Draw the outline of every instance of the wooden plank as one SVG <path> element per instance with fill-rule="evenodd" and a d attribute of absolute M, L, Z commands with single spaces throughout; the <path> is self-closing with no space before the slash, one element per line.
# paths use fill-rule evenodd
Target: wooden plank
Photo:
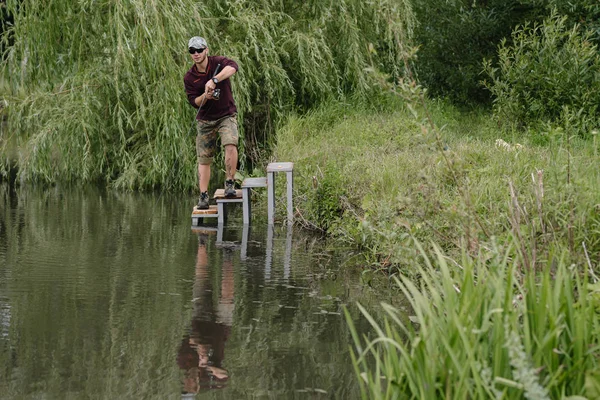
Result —
<path fill-rule="evenodd" d="M 276 162 L 272 163 L 269 163 L 267 167 L 267 172 L 289 172 L 293 171 L 293 163 L 291 162 Z"/>
<path fill-rule="evenodd" d="M 214 215 L 216 215 L 218 211 L 216 205 L 211 205 L 210 204 L 209 209 L 204 209 L 206 210 L 198 209 L 196 205 L 192 211 L 192 215 L 195 216 Z"/>
<path fill-rule="evenodd" d="M 242 188 L 252 188 L 267 187 L 267 178 L 265 177 L 256 177 L 252 178 L 245 178 L 242 183 Z"/>
<path fill-rule="evenodd" d="M 216 199 L 237 199 L 235 198 L 241 199 L 242 197 L 242 190 L 238 189 L 239 190 L 236 190 L 236 197 L 226 198 L 224 192 L 226 190 L 222 189 L 217 189 L 214 194 L 213 198 Z"/>

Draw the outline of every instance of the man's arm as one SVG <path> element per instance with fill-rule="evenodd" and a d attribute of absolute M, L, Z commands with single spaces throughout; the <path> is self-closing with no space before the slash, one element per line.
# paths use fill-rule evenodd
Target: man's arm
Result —
<path fill-rule="evenodd" d="M 202 93 L 192 84 L 188 81 L 184 80 L 186 92 L 188 99 L 189 103 L 196 108 L 200 108 L 200 106 L 205 104 L 207 100 L 212 99 L 212 91 L 209 93 Z"/>
<path fill-rule="evenodd" d="M 202 95 L 195 98 L 194 102 L 198 108 L 203 104 L 205 103 L 207 99 L 211 99 L 212 97 L 212 96 L 206 93 L 203 93 Z"/>
<path fill-rule="evenodd" d="M 220 82 L 229 78 L 237 72 L 237 69 L 232 66 L 226 66 L 213 78 L 216 78 Z M 208 80 L 205 86 L 205 93 L 212 93 L 212 92 L 216 87 L 216 85 L 212 79 L 211 79 L 209 80 Z"/>
<path fill-rule="evenodd" d="M 221 64 L 223 68 L 215 77 L 219 82 L 225 80 L 229 78 L 237 72 L 239 68 L 237 63 L 233 60 L 226 57 L 220 56 L 215 56 L 216 62 Z M 216 88 L 216 84 L 210 79 L 205 86 L 205 93 L 211 93 Z"/>
<path fill-rule="evenodd" d="M 199 89 L 194 86 L 191 80 L 186 76 L 184 79 L 184 84 L 187 97 L 190 104 L 196 108 L 200 106 L 203 94 Z"/>
<path fill-rule="evenodd" d="M 218 81 L 222 81 L 228 79 L 238 71 L 233 67 L 231 66 L 225 66 L 222 71 L 215 76 L 218 80 Z"/>

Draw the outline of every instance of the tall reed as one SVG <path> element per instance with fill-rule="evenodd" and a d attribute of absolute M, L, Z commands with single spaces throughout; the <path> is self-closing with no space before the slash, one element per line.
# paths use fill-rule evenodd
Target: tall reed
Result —
<path fill-rule="evenodd" d="M 461 261 L 455 265 L 438 250 L 432 258 L 421 249 L 422 264 L 418 266 L 422 280 L 418 283 L 403 277 L 397 280 L 397 284 L 410 303 L 410 317 L 405 318 L 400 310 L 384 304 L 387 316 L 380 325 L 363 309 L 364 316 L 369 319 L 375 331 L 375 338 L 360 337 L 355 333 L 355 366 L 360 378 L 363 398 L 376 399 L 440 399 L 463 398 L 532 399 L 566 398 L 570 396 L 598 397 L 600 381 L 597 375 L 599 348 L 598 285 L 591 282 L 587 274 L 567 264 L 560 254 L 553 254 L 541 275 L 529 270 L 524 276 L 517 273 L 516 260 L 496 248 L 473 257 L 465 253 Z M 348 317 L 348 322 L 354 331 L 352 322 Z"/>
<path fill-rule="evenodd" d="M 356 0 L 343 0 L 339 2 L 250 0 L 226 1 L 109 0 L 104 2 L 55 0 L 7 0 L 6 9 L 15 22 L 3 35 L 2 91 L 9 134 L 4 133 L 0 145 L 0 172 L 6 176 L 10 162 L 17 163 L 20 181 L 101 181 L 122 188 L 150 188 L 187 189 L 195 186 L 193 123 L 194 110 L 187 104 L 181 78 L 191 63 L 185 49 L 189 36 L 201 35 L 207 38 L 212 54 L 223 54 L 238 61 L 241 71 L 232 79 L 238 109 L 247 131 L 252 132 L 254 146 L 267 146 L 273 142 L 273 128 L 283 113 L 291 110 L 306 109 L 323 100 L 353 92 L 366 95 L 375 86 L 380 69 L 397 77 L 403 74 L 402 57 L 408 50 L 415 20 L 408 0 L 363 2 Z M 15 141 L 19 149 L 17 160 L 8 160 L 6 144 Z"/>

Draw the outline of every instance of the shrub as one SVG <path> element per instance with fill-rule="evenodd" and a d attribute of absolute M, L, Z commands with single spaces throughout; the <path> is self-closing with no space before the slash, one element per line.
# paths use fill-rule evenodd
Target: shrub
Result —
<path fill-rule="evenodd" d="M 585 136 L 598 124 L 600 97 L 600 58 L 597 47 L 590 42 L 590 32 L 583 32 L 578 24 L 569 29 L 566 18 L 554 14 L 539 25 L 526 24 L 515 29 L 512 35 L 512 45 L 503 40 L 499 49 L 499 66 L 494 68 L 489 60 L 485 63 L 485 70 L 492 80 L 484 83 L 494 96 L 494 113 L 499 122 L 505 125 L 521 128 L 542 122 L 550 122 L 560 124 L 574 112 L 579 115 L 574 130 Z"/>
<path fill-rule="evenodd" d="M 523 6 L 532 9 L 531 18 L 538 20 L 540 16 L 549 15 L 555 10 L 558 14 L 568 16 L 570 21 L 574 23 L 580 23 L 585 30 L 589 31 L 595 43 L 600 45 L 600 3 L 596 0 L 579 0 L 575 1 L 553 0 L 520 0 Z"/>
<path fill-rule="evenodd" d="M 466 104 L 489 102 L 489 94 L 479 85 L 482 59 L 495 57 L 498 44 L 503 37 L 509 36 L 514 24 L 521 20 L 514 9 L 514 1 L 498 0 L 481 1 L 463 0 L 450 1 L 444 0 L 425 0 L 413 2 L 418 23 L 415 33 L 415 40 L 419 48 L 415 65 L 419 79 L 433 96 L 447 97 L 458 103 Z"/>

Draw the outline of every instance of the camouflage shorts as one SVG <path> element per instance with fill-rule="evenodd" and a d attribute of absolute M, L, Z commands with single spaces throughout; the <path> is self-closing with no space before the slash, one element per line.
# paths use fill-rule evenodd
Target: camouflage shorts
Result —
<path fill-rule="evenodd" d="M 215 153 L 217 138 L 217 134 L 220 138 L 221 142 L 221 146 L 232 145 L 237 146 L 239 141 L 237 121 L 236 115 L 230 115 L 214 121 L 200 120 L 197 121 L 197 127 L 196 148 L 198 164 L 211 164 L 213 158 Z"/>

